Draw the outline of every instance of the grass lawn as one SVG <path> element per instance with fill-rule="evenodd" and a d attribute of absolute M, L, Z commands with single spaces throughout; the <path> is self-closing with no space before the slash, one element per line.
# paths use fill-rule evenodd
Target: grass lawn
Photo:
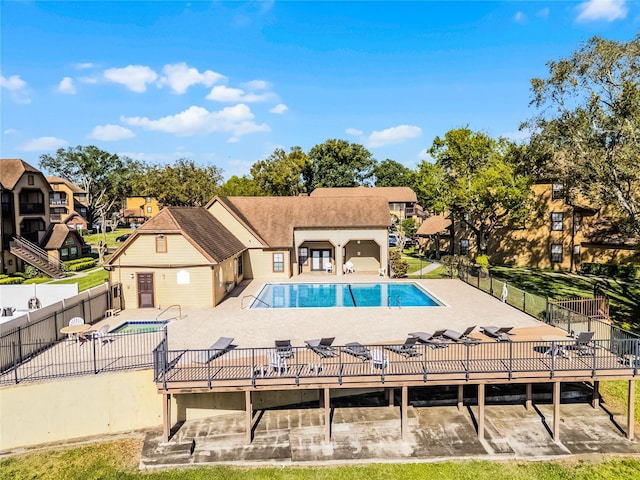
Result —
<path fill-rule="evenodd" d="M 334 480 L 362 478 L 414 480 L 432 478 L 444 480 L 463 479 L 483 480 L 580 479 L 635 479 L 640 471 L 640 459 L 615 457 L 603 460 L 599 455 L 591 460 L 563 460 L 544 462 L 507 461 L 503 462 L 479 461 L 465 461 L 434 463 L 394 464 L 374 464 L 347 466 L 307 467 L 255 467 L 247 468 L 227 466 L 202 467 L 141 472 L 137 469 L 142 441 L 135 438 L 57 450 L 25 454 L 0 461 L 0 479 L 97 479 L 198 480 L 210 479 L 233 480 L 297 479 Z"/>
<path fill-rule="evenodd" d="M 78 292 L 86 290 L 106 282 L 108 281 L 108 272 L 102 268 L 100 268 L 90 272 L 85 275 L 79 275 L 61 280 L 51 282 L 51 284 L 69 284 L 78 283 Z"/>
<path fill-rule="evenodd" d="M 107 246 L 112 247 L 121 245 L 122 242 L 116 242 L 115 239 L 121 235 L 128 233 L 133 233 L 134 230 L 127 228 L 117 229 L 114 231 L 106 233 L 107 242 Z M 85 243 L 95 245 L 101 240 L 103 240 L 103 234 L 96 234 L 87 235 L 83 236 Z"/>
<path fill-rule="evenodd" d="M 431 264 L 431 262 L 425 259 L 420 257 L 414 253 L 413 249 L 408 249 L 403 251 L 402 260 L 405 260 L 408 264 L 409 268 L 408 269 L 407 274 L 410 275 Z"/>

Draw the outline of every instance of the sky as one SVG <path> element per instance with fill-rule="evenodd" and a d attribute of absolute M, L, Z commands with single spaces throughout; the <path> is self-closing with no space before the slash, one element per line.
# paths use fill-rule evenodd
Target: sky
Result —
<path fill-rule="evenodd" d="M 530 79 L 548 76 L 547 62 L 569 56 L 593 35 L 627 43 L 640 31 L 640 1 L 621 0 L 494 2 L 364 2 L 285 2 L 155 1 L 72 2 L 0 0 L 0 158 L 20 158 L 37 167 L 41 154 L 55 155 L 58 148 L 94 145 L 106 151 L 155 164 L 172 163 L 181 158 L 222 168 L 224 177 L 248 174 L 252 164 L 269 156 L 277 148 L 301 147 L 305 152 L 333 137 L 364 145 L 379 161 L 389 158 L 415 169 L 436 137 L 461 126 L 522 142 L 527 137 L 518 126 L 536 113 L 531 103 Z"/>

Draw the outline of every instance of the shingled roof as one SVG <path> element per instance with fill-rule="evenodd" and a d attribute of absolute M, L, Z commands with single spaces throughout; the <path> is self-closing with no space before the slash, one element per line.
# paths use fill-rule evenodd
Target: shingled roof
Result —
<path fill-rule="evenodd" d="M 360 186 L 356 187 L 317 188 L 311 192 L 310 197 L 348 197 L 377 196 L 385 198 L 388 203 L 395 202 L 404 202 L 406 203 L 417 202 L 417 198 L 415 193 L 410 187 L 369 187 Z"/>
<path fill-rule="evenodd" d="M 132 241 L 136 236 L 146 234 L 159 234 L 180 233 L 197 248 L 213 263 L 219 263 L 245 250 L 245 246 L 215 218 L 204 207 L 166 207 L 154 217 L 145 223 L 124 243 L 123 248 Z M 118 256 L 114 254 L 112 258 Z"/>
<path fill-rule="evenodd" d="M 20 159 L 0 159 L 0 183 L 6 190 L 13 190 L 15 186 L 25 172 L 30 172 L 42 175 L 42 174 L 39 170 Z"/>
<path fill-rule="evenodd" d="M 80 187 L 65 179 L 60 177 L 54 176 L 47 176 L 46 178 L 49 183 L 53 185 L 54 184 L 64 184 L 74 193 L 88 193 Z"/>
<path fill-rule="evenodd" d="M 44 237 L 42 242 L 44 250 L 56 250 L 62 248 L 68 236 L 73 235 L 78 236 L 79 234 L 74 230 L 70 230 L 66 224 L 58 223 L 54 224 L 51 224 Z"/>
<path fill-rule="evenodd" d="M 319 198 L 299 196 L 300 197 L 216 197 L 244 223 L 272 248 L 288 247 L 293 244 L 293 229 L 314 228 L 328 229 L 337 228 L 388 228 L 390 224 L 388 205 L 383 197 L 337 197 Z"/>

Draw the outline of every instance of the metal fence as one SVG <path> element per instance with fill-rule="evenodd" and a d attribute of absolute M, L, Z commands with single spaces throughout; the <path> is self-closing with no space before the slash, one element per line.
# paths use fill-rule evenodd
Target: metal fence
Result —
<path fill-rule="evenodd" d="M 21 360 L 19 347 L 16 343 L 0 345 L 0 355 L 11 363 L 0 371 L 0 385 L 21 383 L 23 382 L 85 375 L 139 368 L 152 368 L 154 364 L 154 350 L 163 340 L 166 344 L 167 333 L 165 327 L 157 331 L 141 333 L 110 333 L 103 335 L 92 335 L 77 340 L 67 339 L 52 345 L 39 342 L 22 345 L 23 349 L 39 353 L 26 360 Z"/>
<path fill-rule="evenodd" d="M 82 317 L 84 322 L 91 325 L 104 318 L 106 311 L 111 308 L 120 308 L 120 283 L 110 286 L 104 286 L 96 287 L 71 298 L 29 313 L 13 322 L 19 325 L 14 327 L 10 322 L 8 327 L 3 326 L 0 336 L 0 372 L 19 364 L 27 360 L 67 337 L 59 331 L 74 317 Z"/>

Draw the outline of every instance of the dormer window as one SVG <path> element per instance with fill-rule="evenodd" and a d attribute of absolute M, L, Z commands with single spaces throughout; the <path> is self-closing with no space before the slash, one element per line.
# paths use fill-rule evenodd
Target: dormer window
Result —
<path fill-rule="evenodd" d="M 552 184 L 552 199 L 555 200 L 560 200 L 564 198 L 564 185 L 559 183 L 556 183 Z"/>
<path fill-rule="evenodd" d="M 167 253 L 167 240 L 165 236 L 166 235 L 161 234 L 157 236 L 156 235 L 155 241 L 156 239 L 156 253 Z"/>
<path fill-rule="evenodd" d="M 34 175 L 27 175 L 27 181 L 28 185 L 32 186 L 36 184 L 35 183 Z"/>

